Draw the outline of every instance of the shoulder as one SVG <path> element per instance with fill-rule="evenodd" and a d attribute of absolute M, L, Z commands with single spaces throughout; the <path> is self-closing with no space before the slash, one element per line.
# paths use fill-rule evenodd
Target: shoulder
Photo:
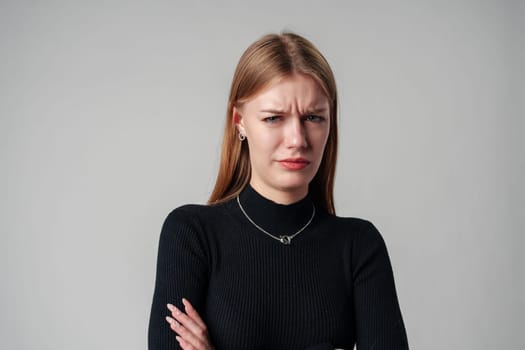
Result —
<path fill-rule="evenodd" d="M 227 203 L 222 204 L 213 205 L 191 204 L 186 204 L 173 209 L 167 216 L 161 230 L 170 236 L 174 235 L 183 236 L 198 236 L 202 239 L 209 234 L 217 223 L 223 221 L 227 211 L 225 207 Z"/>
<path fill-rule="evenodd" d="M 335 232 L 339 233 L 350 249 L 354 250 L 357 248 L 359 251 L 379 248 L 385 245 L 383 237 L 375 225 L 370 220 L 357 217 L 345 217 L 326 214 L 328 218 L 327 222 L 330 222 Z"/>
<path fill-rule="evenodd" d="M 365 219 L 357 217 L 346 217 L 333 215 L 329 214 L 324 214 L 328 216 L 329 216 L 329 220 L 333 221 L 335 224 L 351 229 L 358 229 L 358 230 L 366 226 L 371 224 L 371 222 Z"/>
<path fill-rule="evenodd" d="M 385 241 L 382 235 L 375 225 L 369 220 L 361 218 L 338 218 L 347 225 L 352 227 L 352 234 L 347 247 L 353 260 L 352 265 L 358 268 L 370 264 L 383 264 L 385 261 L 387 267 L 389 259 L 387 248 Z"/>
<path fill-rule="evenodd" d="M 370 220 L 356 217 L 344 217 L 329 215 L 327 222 L 332 222 L 329 232 L 334 234 L 334 242 L 339 245 L 343 256 L 343 260 L 346 271 L 347 281 L 355 281 L 357 277 L 361 278 L 365 278 L 369 272 L 377 268 L 383 270 L 384 266 L 388 266 L 388 256 L 385 243 L 381 234 L 374 224 Z"/>
<path fill-rule="evenodd" d="M 325 213 L 324 212 L 324 216 L 326 216 L 328 222 L 337 227 L 340 231 L 344 232 L 344 234 L 352 236 L 356 238 L 367 237 L 371 238 L 376 237 L 374 238 L 382 237 L 375 225 L 370 221 L 366 219 L 357 217 L 347 217 L 337 216 Z"/>
<path fill-rule="evenodd" d="M 201 224 L 207 221 L 212 220 L 223 212 L 223 205 L 213 205 L 191 204 L 185 204 L 174 209 L 168 214 L 165 220 L 165 224 L 175 224 L 180 223 L 192 225 Z"/>
<path fill-rule="evenodd" d="M 215 221 L 221 211 L 220 206 L 212 205 L 187 204 L 178 207 L 170 211 L 163 223 L 159 241 L 159 249 L 170 251 L 169 255 L 176 254 L 173 252 L 191 252 L 197 256 L 206 257 L 210 246 L 209 231 L 207 228 L 211 223 Z"/>

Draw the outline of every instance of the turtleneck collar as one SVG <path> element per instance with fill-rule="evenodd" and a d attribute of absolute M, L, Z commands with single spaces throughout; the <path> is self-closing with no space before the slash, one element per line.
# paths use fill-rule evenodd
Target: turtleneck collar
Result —
<path fill-rule="evenodd" d="M 294 203 L 286 205 L 277 203 L 260 195 L 249 183 L 238 196 L 242 206 L 248 215 L 255 223 L 275 236 L 293 234 L 305 225 L 311 217 L 313 209 L 313 202 L 309 195 Z"/>

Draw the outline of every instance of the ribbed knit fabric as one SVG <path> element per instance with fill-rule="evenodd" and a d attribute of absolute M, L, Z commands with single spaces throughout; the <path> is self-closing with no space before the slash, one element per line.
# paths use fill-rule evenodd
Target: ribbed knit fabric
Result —
<path fill-rule="evenodd" d="M 384 241 L 375 227 L 365 219 L 333 217 L 318 207 L 312 223 L 287 246 L 260 231 L 245 217 L 235 200 L 212 206 L 188 205 L 177 208 L 169 214 L 163 225 L 160 237 L 155 288 L 150 319 L 148 341 L 150 350 L 171 350 L 180 348 L 165 318 L 169 313 L 165 305 L 170 302 L 183 310 L 181 298 L 185 297 L 192 303 L 207 324 L 212 342 L 217 350 L 255 350 L 260 349 L 285 350 L 326 349 L 339 348 L 352 349 L 356 342 L 358 350 L 408 350 L 407 338 L 397 299 L 391 265 Z M 248 185 L 239 196 L 246 213 L 260 226 L 274 235 L 295 233 L 308 221 L 312 212 L 312 202 L 309 196 L 291 205 L 277 204 L 263 197 Z"/>

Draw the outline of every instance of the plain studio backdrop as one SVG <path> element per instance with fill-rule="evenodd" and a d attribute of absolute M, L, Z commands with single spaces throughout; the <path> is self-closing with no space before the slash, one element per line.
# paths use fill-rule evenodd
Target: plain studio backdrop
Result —
<path fill-rule="evenodd" d="M 169 211 L 185 203 L 205 203 L 216 177 L 228 91 L 235 66 L 245 47 L 265 33 L 293 30 L 313 41 L 326 56 L 335 72 L 340 94 L 340 149 L 336 182 L 336 207 L 339 215 L 368 218 L 380 229 L 390 251 L 399 299 L 412 349 L 524 349 L 524 198 L 524 74 L 523 1 L 287 1 L 214 1 L 74 1 L 4 0 L 0 2 L 0 205 L 1 253 L 0 349 L 145 349 L 160 227 Z"/>

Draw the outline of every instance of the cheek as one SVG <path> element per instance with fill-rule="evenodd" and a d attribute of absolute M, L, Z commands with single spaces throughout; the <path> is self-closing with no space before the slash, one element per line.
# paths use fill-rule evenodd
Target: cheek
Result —
<path fill-rule="evenodd" d="M 251 136 L 249 143 L 251 150 L 266 154 L 271 152 L 279 146 L 281 138 L 278 132 L 259 131 L 259 132 L 255 131 Z"/>
<path fill-rule="evenodd" d="M 321 153 L 323 152 L 327 142 L 329 134 L 329 130 L 327 129 L 322 129 L 320 130 L 314 130 L 311 134 L 311 138 L 310 138 L 312 145 L 316 151 Z"/>

